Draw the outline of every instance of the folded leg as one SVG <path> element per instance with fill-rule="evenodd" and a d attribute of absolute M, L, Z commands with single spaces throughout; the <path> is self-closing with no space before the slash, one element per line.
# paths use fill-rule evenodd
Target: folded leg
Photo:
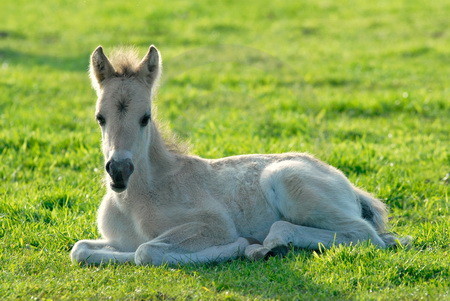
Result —
<path fill-rule="evenodd" d="M 214 223 L 192 222 L 180 225 L 169 230 L 152 240 L 139 246 L 135 255 L 135 263 L 139 265 L 160 265 L 165 263 L 170 264 L 176 264 L 212 262 L 224 261 L 230 259 L 243 255 L 245 248 L 249 245 L 249 241 L 244 238 L 239 238 L 233 226 L 227 226 L 218 220 Z"/>
<path fill-rule="evenodd" d="M 209 247 L 200 251 L 194 252 L 171 251 L 174 247 L 163 243 L 149 242 L 141 245 L 136 252 L 135 259 L 135 263 L 138 265 L 151 265 L 174 264 L 199 263 L 221 262 L 236 258 L 244 255 L 244 252 L 250 241 L 245 238 L 240 237 L 234 242 L 222 245 Z"/>
<path fill-rule="evenodd" d="M 384 249 L 386 245 L 373 228 L 363 218 L 358 220 L 348 221 L 347 230 L 334 231 L 323 229 L 308 227 L 294 224 L 284 221 L 275 222 L 272 226 L 268 235 L 262 245 L 252 245 L 246 249 L 245 253 L 246 257 L 252 260 L 257 260 L 269 257 L 275 255 L 285 255 L 288 249 L 289 245 L 300 248 L 318 250 L 321 246 L 328 248 L 334 245 L 338 245 L 342 244 L 346 245 L 353 244 L 369 240 L 375 245 Z"/>
<path fill-rule="evenodd" d="M 122 252 L 116 249 L 111 243 L 106 240 L 81 240 L 76 243 L 73 248 L 70 255 L 73 262 L 84 264 L 94 264 L 117 263 L 134 262 L 134 252 Z"/>
<path fill-rule="evenodd" d="M 267 248 L 272 249 L 279 246 L 287 246 L 289 243 L 296 247 L 308 249 L 318 249 L 320 244 L 328 248 L 333 245 L 346 244 L 355 244 L 360 242 L 369 240 L 378 247 L 384 248 L 385 244 L 372 227 L 363 219 L 350 221 L 346 230 L 334 231 L 297 225 L 284 221 L 279 221 L 273 224 L 268 235 L 264 241 L 263 245 Z"/>

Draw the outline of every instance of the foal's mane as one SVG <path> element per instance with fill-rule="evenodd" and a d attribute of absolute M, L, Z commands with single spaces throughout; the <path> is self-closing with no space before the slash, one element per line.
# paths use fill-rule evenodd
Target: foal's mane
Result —
<path fill-rule="evenodd" d="M 139 57 L 137 49 L 133 47 L 118 47 L 113 50 L 109 56 L 110 61 L 116 72 L 117 76 L 123 76 L 130 77 L 136 75 L 141 60 Z"/>

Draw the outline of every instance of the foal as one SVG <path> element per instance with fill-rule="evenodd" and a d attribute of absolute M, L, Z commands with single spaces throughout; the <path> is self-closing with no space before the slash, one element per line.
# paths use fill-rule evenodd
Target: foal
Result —
<path fill-rule="evenodd" d="M 309 155 L 300 153 L 243 155 L 214 160 L 204 159 L 174 151 L 162 138 L 156 124 L 152 119 L 151 100 L 162 68 L 160 54 L 153 45 L 140 62 L 133 51 L 119 50 L 108 60 L 100 46 L 91 55 L 90 72 L 92 83 L 97 93 L 96 118 L 101 128 L 107 183 L 107 192 L 98 211 L 98 226 L 103 239 L 78 241 L 71 252 L 73 262 L 92 264 L 134 262 L 139 265 L 153 265 L 221 261 L 243 256 L 256 260 L 279 254 L 285 254 L 289 245 L 309 249 L 318 249 L 320 245 L 327 247 L 337 244 L 354 244 L 368 240 L 380 248 L 396 244 L 397 238 L 385 233 L 386 209 L 384 204 L 367 193 L 353 186 L 341 172 Z"/>

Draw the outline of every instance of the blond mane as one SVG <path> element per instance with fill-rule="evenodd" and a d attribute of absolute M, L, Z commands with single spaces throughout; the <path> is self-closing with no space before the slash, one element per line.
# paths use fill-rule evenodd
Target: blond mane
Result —
<path fill-rule="evenodd" d="M 117 75 L 122 76 L 132 76 L 136 74 L 141 61 L 139 57 L 137 49 L 133 47 L 119 47 L 114 49 L 113 50 L 109 57 L 111 63 L 115 70 Z"/>

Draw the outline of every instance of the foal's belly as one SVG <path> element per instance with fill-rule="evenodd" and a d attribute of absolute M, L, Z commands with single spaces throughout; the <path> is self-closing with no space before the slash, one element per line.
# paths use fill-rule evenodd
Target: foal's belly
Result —
<path fill-rule="evenodd" d="M 250 155 L 225 158 L 212 162 L 216 176 L 212 177 L 214 182 L 210 184 L 214 189 L 214 194 L 219 196 L 217 201 L 222 204 L 233 221 L 239 236 L 244 237 L 251 237 L 261 241 L 266 237 L 273 223 L 281 219 L 277 210 L 271 207 L 270 203 L 266 199 L 261 188 L 260 180 L 262 171 L 269 163 L 278 159 L 277 156 L 266 156 Z"/>
<path fill-rule="evenodd" d="M 251 237 L 256 239 L 262 242 L 265 238 L 269 232 L 270 228 L 274 222 L 280 220 L 280 216 L 273 210 L 269 207 L 264 199 L 255 200 L 247 199 L 243 199 L 242 202 L 246 204 L 246 211 L 235 210 L 232 217 L 235 223 L 236 229 L 241 237 Z"/>

